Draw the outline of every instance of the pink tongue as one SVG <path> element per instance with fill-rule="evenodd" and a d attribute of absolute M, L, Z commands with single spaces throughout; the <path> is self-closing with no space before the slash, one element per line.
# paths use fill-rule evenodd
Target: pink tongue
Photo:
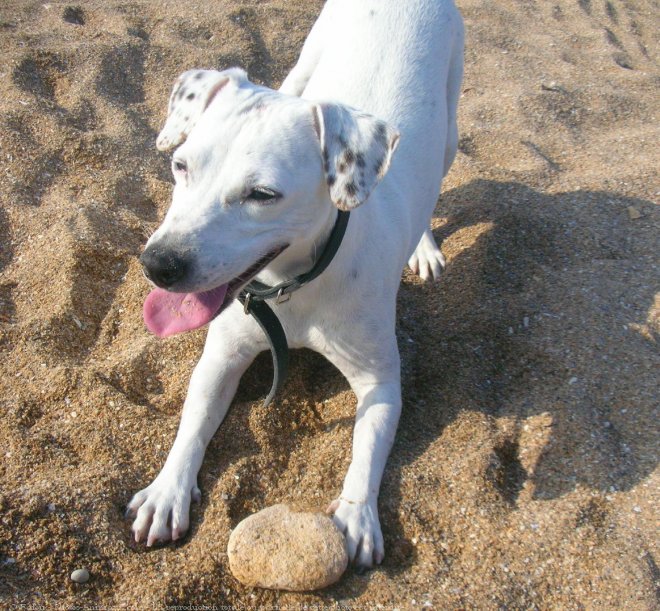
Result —
<path fill-rule="evenodd" d="M 174 334 L 199 328 L 210 322 L 217 313 L 223 303 L 227 289 L 226 284 L 208 291 L 197 293 L 172 293 L 159 288 L 154 289 L 146 298 L 143 309 L 143 315 L 146 326 L 151 332 L 160 337 L 167 337 Z"/>

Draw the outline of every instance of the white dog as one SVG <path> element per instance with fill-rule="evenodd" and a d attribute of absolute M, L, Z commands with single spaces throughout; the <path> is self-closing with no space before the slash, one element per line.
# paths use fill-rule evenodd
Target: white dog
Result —
<path fill-rule="evenodd" d="M 147 275 L 157 286 L 145 303 L 145 319 L 150 329 L 163 336 L 211 323 L 203 354 L 193 373 L 176 440 L 161 472 L 149 486 L 135 495 L 129 505 L 136 540 L 148 543 L 179 539 L 188 528 L 190 501 L 200 499 L 197 477 L 207 444 L 223 420 L 242 375 L 258 353 L 268 348 L 264 333 L 235 297 L 251 278 L 273 285 L 309 270 L 328 239 L 340 209 L 352 211 L 343 242 L 327 270 L 282 303 L 272 303 L 291 347 L 308 347 L 321 353 L 345 375 L 358 399 L 351 463 L 341 493 L 328 509 L 345 535 L 351 560 L 368 567 L 383 560 L 384 547 L 377 509 L 379 487 L 401 410 L 400 363 L 395 334 L 395 303 L 402 270 L 406 262 L 425 279 L 438 276 L 445 262 L 428 227 L 444 177 L 454 158 L 457 145 L 456 111 L 462 74 L 463 24 L 452 0 L 328 0 L 305 44 L 298 63 L 278 91 L 252 84 L 241 70 L 185 72 L 176 83 L 170 101 L 167 122 L 156 143 L 162 151 L 180 145 L 173 154 L 174 200 L 161 226 L 149 240 L 142 259 Z"/>

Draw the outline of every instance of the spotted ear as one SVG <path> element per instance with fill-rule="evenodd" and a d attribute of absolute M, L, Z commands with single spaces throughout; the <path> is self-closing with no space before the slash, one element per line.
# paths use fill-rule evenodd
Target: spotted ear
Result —
<path fill-rule="evenodd" d="M 231 80 L 240 81 L 248 80 L 245 72 L 237 68 L 233 68 L 222 72 L 211 70 L 191 70 L 184 73 L 176 80 L 169 101 L 167 120 L 157 139 L 156 145 L 159 150 L 164 151 L 170 150 L 184 142 L 191 130 L 214 98 Z"/>
<path fill-rule="evenodd" d="M 399 142 L 399 133 L 387 123 L 372 116 L 339 104 L 323 103 L 314 106 L 315 127 L 320 141 L 325 174 L 332 202 L 341 210 L 350 210 L 364 203 L 372 191 L 388 170 L 392 156 Z"/>

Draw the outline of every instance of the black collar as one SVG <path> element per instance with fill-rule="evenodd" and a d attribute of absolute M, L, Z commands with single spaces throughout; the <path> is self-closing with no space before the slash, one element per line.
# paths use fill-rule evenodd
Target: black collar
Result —
<path fill-rule="evenodd" d="M 264 407 L 269 405 L 286 377 L 288 366 L 288 345 L 285 333 L 278 318 L 265 301 L 275 298 L 277 303 L 288 300 L 290 294 L 316 278 L 326 269 L 338 251 L 345 233 L 349 218 L 350 212 L 340 210 L 330 235 L 323 251 L 310 271 L 271 287 L 254 279 L 245 287 L 239 296 L 239 300 L 243 305 L 246 314 L 251 314 L 264 331 L 270 346 L 273 359 L 274 375 L 271 390 L 264 402 Z"/>
<path fill-rule="evenodd" d="M 349 220 L 350 212 L 339 210 L 335 224 L 326 243 L 324 250 L 311 269 L 305 273 L 271 287 L 256 280 L 252 281 L 243 289 L 242 293 L 248 301 L 256 300 L 261 301 L 276 298 L 281 301 L 284 296 L 289 295 L 317 277 L 326 269 L 336 254 L 341 244 Z"/>

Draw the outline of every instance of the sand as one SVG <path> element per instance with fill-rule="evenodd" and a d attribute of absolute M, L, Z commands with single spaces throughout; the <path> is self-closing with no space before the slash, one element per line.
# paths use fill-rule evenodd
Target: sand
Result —
<path fill-rule="evenodd" d="M 229 573 L 226 546 L 231 529 L 250 513 L 281 501 L 303 509 L 321 509 L 338 494 L 349 459 L 354 398 L 340 373 L 313 352 L 294 352 L 289 382 L 271 409 L 260 407 L 271 378 L 268 354 L 259 358 L 244 379 L 233 407 L 209 448 L 199 478 L 204 500 L 193 508 L 191 533 L 183 542 L 147 551 L 133 543 L 122 511 L 130 497 L 157 474 L 173 441 L 190 373 L 204 342 L 204 330 L 163 341 L 150 336 L 142 323 L 141 304 L 149 289 L 136 258 L 167 208 L 171 186 L 168 157 L 154 148 L 172 82 L 186 68 L 244 66 L 255 80 L 277 87 L 290 68 L 322 4 L 319 0 L 90 1 L 75 3 L 4 0 L 0 9 L 0 364 L 0 448 L 0 606 L 152 608 L 183 604 L 261 607 L 496 609 L 654 609 L 658 604 L 658 337 L 660 322 L 658 239 L 658 10 L 655 2 L 639 0 L 459 1 L 467 27 L 466 72 L 460 107 L 460 151 L 444 186 L 432 225 L 449 261 L 442 282 L 427 286 L 405 271 L 398 303 L 399 340 L 403 362 L 404 412 L 379 499 L 387 556 L 381 568 L 360 575 L 351 569 L 335 587 L 308 595 L 243 588 Z M 87 584 L 74 584 L 68 576 L 83 566 L 91 572 Z"/>

